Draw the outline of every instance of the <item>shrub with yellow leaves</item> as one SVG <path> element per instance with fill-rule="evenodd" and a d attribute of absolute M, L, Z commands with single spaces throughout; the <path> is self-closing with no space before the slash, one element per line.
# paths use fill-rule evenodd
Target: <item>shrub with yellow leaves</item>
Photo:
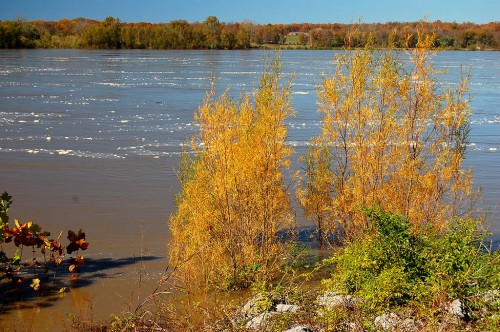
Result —
<path fill-rule="evenodd" d="M 251 95 L 244 95 L 238 102 L 229 97 L 227 91 L 216 99 L 214 90 L 208 94 L 204 103 L 195 115 L 195 120 L 199 127 L 199 134 L 191 140 L 192 155 L 186 151 L 182 157 L 180 175 L 182 189 L 177 201 L 177 211 L 170 217 L 169 222 L 172 238 L 169 244 L 169 254 L 170 265 L 175 267 L 177 279 L 185 287 L 190 286 L 227 289 L 248 287 L 255 280 L 269 277 L 278 270 L 285 244 L 277 239 L 278 231 L 291 225 L 293 221 L 283 170 L 289 168 L 291 149 L 284 144 L 288 133 L 284 122 L 293 112 L 290 102 L 290 83 L 282 85 L 281 64 L 277 57 L 267 63 L 267 69 L 262 75 L 259 88 Z"/>
<path fill-rule="evenodd" d="M 304 158 L 306 165 L 306 174 L 297 193 L 307 217 L 315 222 L 320 231 L 329 231 L 345 239 L 352 238 L 369 228 L 370 220 L 362 213 L 362 208 L 378 205 L 389 211 L 401 214 L 410 220 L 415 231 L 428 227 L 438 231 L 445 228 L 447 223 L 454 216 L 469 212 L 473 202 L 478 194 L 472 190 L 473 181 L 471 171 L 462 168 L 469 129 L 469 120 L 471 112 L 467 95 L 469 75 L 465 74 L 454 89 L 441 85 L 437 78 L 439 72 L 430 62 L 433 37 L 422 28 L 417 34 L 417 47 L 407 52 L 371 50 L 369 46 L 364 50 L 348 50 L 335 56 L 335 71 L 331 77 L 325 76 L 319 90 L 319 111 L 323 114 L 321 134 L 312 140 L 309 152 Z M 403 53 L 408 55 L 408 60 L 402 58 Z"/>

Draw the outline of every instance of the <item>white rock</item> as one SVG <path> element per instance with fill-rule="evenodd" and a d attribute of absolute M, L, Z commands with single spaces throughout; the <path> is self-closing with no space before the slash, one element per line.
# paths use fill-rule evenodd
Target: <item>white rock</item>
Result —
<path fill-rule="evenodd" d="M 500 291 L 496 290 L 488 290 L 483 296 L 483 300 L 487 303 L 492 303 L 496 301 L 496 300 L 500 298 Z"/>
<path fill-rule="evenodd" d="M 395 313 L 385 313 L 381 316 L 376 317 L 374 322 L 376 327 L 385 331 L 392 331 L 394 330 L 408 332 L 417 332 L 418 330 L 414 320 L 410 318 L 403 320 L 398 317 Z"/>
<path fill-rule="evenodd" d="M 296 305 L 286 304 L 278 304 L 276 307 L 276 312 L 297 312 L 300 308 L 300 307 Z"/>
<path fill-rule="evenodd" d="M 415 323 L 414 319 L 408 318 L 407 318 L 399 325 L 401 331 L 416 332 L 418 331 L 418 328 Z"/>
<path fill-rule="evenodd" d="M 263 296 L 263 295 L 259 293 L 254 296 L 245 304 L 241 310 L 241 312 L 244 316 L 248 317 L 250 316 L 254 316 L 258 314 L 257 309 L 255 306 L 255 305 Z"/>
<path fill-rule="evenodd" d="M 376 327 L 385 331 L 395 329 L 398 325 L 400 321 L 399 317 L 394 313 L 384 313 L 384 314 L 375 318 L 374 322 Z"/>
<path fill-rule="evenodd" d="M 462 318 L 465 316 L 463 309 L 463 304 L 460 299 L 455 299 L 455 300 L 451 302 L 447 308 L 448 312 L 449 313 L 457 317 Z"/>
<path fill-rule="evenodd" d="M 356 303 L 356 299 L 353 297 L 349 295 L 340 295 L 336 293 L 332 292 L 326 292 L 322 295 L 318 296 L 317 300 L 319 305 L 324 306 L 325 306 L 330 309 L 337 306 L 344 306 L 350 308 L 354 307 Z"/>

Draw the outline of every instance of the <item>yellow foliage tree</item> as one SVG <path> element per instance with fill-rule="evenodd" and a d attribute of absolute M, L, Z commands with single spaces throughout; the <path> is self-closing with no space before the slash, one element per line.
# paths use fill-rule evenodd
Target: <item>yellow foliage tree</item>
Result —
<path fill-rule="evenodd" d="M 414 231 L 429 226 L 438 231 L 454 216 L 466 212 L 477 193 L 472 192 L 472 171 L 462 169 L 469 128 L 470 108 L 467 97 L 469 76 L 465 75 L 454 89 L 440 85 L 437 79 L 438 72 L 430 62 L 433 37 L 421 30 L 417 37 L 418 43 L 415 49 L 407 52 L 410 61 L 405 62 L 395 51 L 349 50 L 335 55 L 336 68 L 332 77 L 324 77 L 319 92 L 319 111 L 323 114 L 321 134 L 312 140 L 309 154 L 303 158 L 306 162 L 306 176 L 298 191 L 298 197 L 308 217 L 315 220 L 320 227 L 349 238 L 369 228 L 368 220 L 359 208 L 379 205 L 386 210 L 404 215 L 413 223 Z"/>
<path fill-rule="evenodd" d="M 227 91 L 216 99 L 213 91 L 208 94 L 204 103 L 195 115 L 195 120 L 199 127 L 199 134 L 190 141 L 194 154 L 184 153 L 180 173 L 182 189 L 177 202 L 177 212 L 170 217 L 169 222 L 172 238 L 169 244 L 169 263 L 176 268 L 177 279 L 185 286 L 192 285 L 210 288 L 224 288 L 245 287 L 257 277 L 264 277 L 276 271 L 279 264 L 278 258 L 283 252 L 283 243 L 277 240 L 278 231 L 291 225 L 293 221 L 283 170 L 289 167 L 291 149 L 285 145 L 287 130 L 284 122 L 292 113 L 290 98 L 290 83 L 281 86 L 280 63 L 278 59 L 270 61 L 253 96 L 244 95 L 238 102 L 228 96 Z"/>

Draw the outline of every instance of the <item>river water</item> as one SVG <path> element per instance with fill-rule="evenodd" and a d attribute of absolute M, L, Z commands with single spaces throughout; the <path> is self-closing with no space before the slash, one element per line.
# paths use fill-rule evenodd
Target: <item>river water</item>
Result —
<path fill-rule="evenodd" d="M 214 81 L 219 92 L 231 86 L 231 94 L 237 98 L 242 91 L 249 91 L 258 85 L 266 53 L 262 51 L 146 51 L 34 50 L 2 50 L 0 54 L 0 191 L 7 190 L 15 199 L 9 215 L 22 221 L 32 220 L 56 234 L 61 230 L 85 228 L 90 247 L 85 254 L 89 263 L 83 267 L 80 279 L 68 293 L 60 298 L 34 298 L 23 305 L 12 303 L 3 307 L 0 322 L 7 328 L 23 326 L 27 322 L 46 329 L 59 327 L 67 312 L 90 316 L 99 320 L 126 309 L 149 292 L 165 267 L 165 255 L 168 238 L 167 217 L 174 209 L 174 195 L 180 189 L 176 174 L 178 159 L 184 141 L 195 133 L 193 115 Z M 466 165 L 473 168 L 476 185 L 484 190 L 480 206 L 489 216 L 493 241 L 500 241 L 500 178 L 496 172 L 500 164 L 500 52 L 439 52 L 433 60 L 436 67 L 448 71 L 441 79 L 451 84 L 459 82 L 462 68 L 472 70 L 471 88 L 473 115 Z M 293 104 L 297 114 L 288 121 L 289 143 L 295 147 L 298 154 L 303 153 L 307 140 L 319 132 L 320 118 L 316 110 L 316 85 L 320 83 L 322 75 L 333 72 L 333 51 L 282 51 L 283 73 L 293 75 Z"/>

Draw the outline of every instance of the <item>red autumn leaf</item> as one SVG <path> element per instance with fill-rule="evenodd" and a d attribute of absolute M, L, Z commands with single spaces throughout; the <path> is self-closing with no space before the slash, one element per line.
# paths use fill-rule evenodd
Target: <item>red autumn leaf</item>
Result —
<path fill-rule="evenodd" d="M 35 246 L 35 245 L 39 247 L 45 244 L 47 240 L 46 237 L 51 234 L 48 232 L 41 232 L 41 227 L 31 221 L 29 221 L 21 225 L 18 220 L 14 220 L 15 226 L 11 228 L 9 232 L 14 238 L 14 242 L 16 246 L 22 245 L 29 246 Z"/>
<path fill-rule="evenodd" d="M 83 230 L 81 228 L 78 232 L 78 233 L 73 232 L 75 231 L 70 230 L 69 229 L 68 234 L 67 238 L 71 241 L 69 242 L 77 242 L 78 240 L 85 239 L 85 233 L 81 231 Z"/>
<path fill-rule="evenodd" d="M 67 238 L 71 241 L 70 245 L 68 245 L 66 249 L 68 253 L 69 254 L 70 254 L 75 251 L 81 250 L 85 250 L 89 247 L 89 243 L 85 241 L 85 233 L 80 229 L 78 233 L 76 233 L 70 230 L 68 232 L 68 236 Z"/>
<path fill-rule="evenodd" d="M 86 250 L 88 248 L 89 244 L 88 242 L 84 242 L 80 244 L 80 247 L 82 250 Z"/>
<path fill-rule="evenodd" d="M 72 243 L 66 247 L 66 250 L 68 254 L 72 254 L 71 253 L 78 250 L 79 249 L 78 245 L 74 244 L 76 243 Z"/>

